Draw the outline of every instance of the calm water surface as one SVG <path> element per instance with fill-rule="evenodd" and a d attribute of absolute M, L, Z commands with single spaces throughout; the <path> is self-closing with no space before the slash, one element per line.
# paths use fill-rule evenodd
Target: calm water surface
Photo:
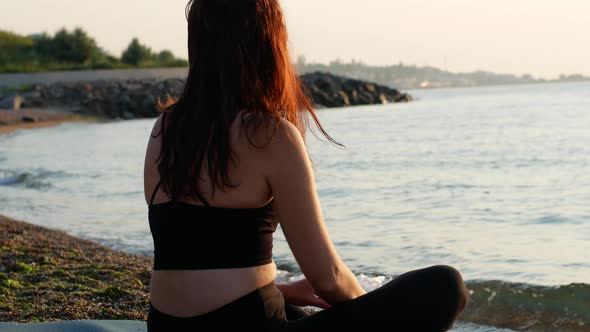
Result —
<path fill-rule="evenodd" d="M 590 83 L 577 83 L 413 91 L 417 101 L 413 103 L 323 110 L 319 112 L 323 124 L 335 139 L 346 145 L 344 150 L 308 136 L 309 149 L 317 167 L 316 180 L 327 225 L 341 255 L 369 288 L 377 286 L 394 276 L 409 270 L 436 264 L 449 264 L 457 267 L 469 282 L 524 283 L 545 286 L 590 282 Z M 129 252 L 151 255 L 153 249 L 147 222 L 147 211 L 143 193 L 142 167 L 146 144 L 154 119 L 124 122 L 69 124 L 54 128 L 20 132 L 0 138 L 0 214 L 59 229 Z M 280 230 L 276 235 L 275 259 L 286 277 L 297 277 L 298 270 Z"/>

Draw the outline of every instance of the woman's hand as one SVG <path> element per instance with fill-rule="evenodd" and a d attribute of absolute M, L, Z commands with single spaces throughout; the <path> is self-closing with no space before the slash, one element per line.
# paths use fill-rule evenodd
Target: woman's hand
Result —
<path fill-rule="evenodd" d="M 330 305 L 316 295 L 314 290 L 306 278 L 289 284 L 280 284 L 276 286 L 282 293 L 286 303 L 289 304 L 303 307 L 306 306 L 312 306 L 321 308 L 326 309 L 330 307 Z"/>

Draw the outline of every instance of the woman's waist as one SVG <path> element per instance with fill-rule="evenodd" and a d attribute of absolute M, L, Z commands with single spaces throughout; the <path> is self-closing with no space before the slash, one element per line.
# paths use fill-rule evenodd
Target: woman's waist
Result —
<path fill-rule="evenodd" d="M 256 290 L 267 286 L 273 283 L 277 275 L 275 262 L 261 266 L 244 268 L 205 270 L 161 270 L 153 271 L 150 284 L 150 299 L 153 306 L 163 313 L 178 317 L 192 317 L 205 314 L 215 310 L 240 298 Z"/>

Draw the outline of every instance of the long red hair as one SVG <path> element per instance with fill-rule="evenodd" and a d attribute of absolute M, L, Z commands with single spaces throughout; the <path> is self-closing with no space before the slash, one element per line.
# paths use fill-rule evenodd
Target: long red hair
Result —
<path fill-rule="evenodd" d="M 293 67 L 288 47 L 288 37 L 283 13 L 277 0 L 192 0 L 187 4 L 189 71 L 184 89 L 178 100 L 159 105 L 163 113 L 162 146 L 158 160 L 158 168 L 163 189 L 173 201 L 183 197 L 203 197 L 198 186 L 201 170 L 205 167 L 214 189 L 232 186 L 228 172 L 229 163 L 235 162 L 235 155 L 230 147 L 229 136 L 230 125 L 241 111 L 245 134 L 262 126 L 278 125 L 278 119 L 283 118 L 295 125 L 304 136 L 310 117 L 325 137 L 334 142 L 321 126 L 307 94 Z"/>

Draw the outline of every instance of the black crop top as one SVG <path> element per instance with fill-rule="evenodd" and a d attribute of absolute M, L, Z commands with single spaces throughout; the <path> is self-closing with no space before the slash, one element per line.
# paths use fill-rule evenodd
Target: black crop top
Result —
<path fill-rule="evenodd" d="M 198 205 L 179 202 L 175 203 L 171 202 L 156 204 L 152 203 L 160 184 L 157 185 L 149 205 L 149 222 L 154 244 L 154 270 L 196 270 L 253 267 L 272 263 L 273 233 L 277 230 L 278 220 L 273 212 L 272 202 L 260 208 L 228 208 L 212 207 L 202 199 L 204 205 Z"/>

